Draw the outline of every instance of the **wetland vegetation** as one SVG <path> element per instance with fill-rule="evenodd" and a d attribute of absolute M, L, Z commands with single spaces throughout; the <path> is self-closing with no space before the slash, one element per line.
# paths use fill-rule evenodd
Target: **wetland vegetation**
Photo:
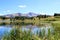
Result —
<path fill-rule="evenodd" d="M 6 29 L 5 28 L 6 31 L 0 31 L 4 33 L 4 32 L 8 32 L 4 34 L 3 35 L 4 36 L 0 37 L 1 40 L 9 40 L 7 39 L 12 40 L 60 40 L 60 16 L 49 16 L 49 17 L 45 15 L 45 16 L 40 17 L 42 16 L 32 17 L 28 17 L 30 18 L 24 17 L 20 17 L 10 18 L 0 17 L 0 20 L 3 22 L 0 22 L 0 26 L 3 26 L 3 30 L 5 27 L 9 27 Z M 12 28 L 10 30 L 8 28 Z M 33 30 L 34 28 L 34 32 Z M 7 31 L 8 29 L 9 31 Z M 3 34 L 0 34 L 1 35 Z"/>

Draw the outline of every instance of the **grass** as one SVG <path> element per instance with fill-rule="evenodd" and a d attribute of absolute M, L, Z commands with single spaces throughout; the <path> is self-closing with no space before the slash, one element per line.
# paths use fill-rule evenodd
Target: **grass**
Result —
<path fill-rule="evenodd" d="M 35 17 L 35 21 L 33 18 L 33 20 L 29 20 L 27 19 L 22 22 L 27 23 L 33 23 L 35 25 L 41 25 L 39 26 L 44 25 L 40 23 L 51 23 L 54 28 L 54 33 L 51 33 L 49 28 L 48 30 L 48 35 L 46 35 L 44 30 L 44 28 L 42 32 L 39 32 L 37 31 L 35 36 L 30 30 L 28 31 L 23 31 L 18 28 L 14 28 L 10 31 L 9 35 L 5 35 L 2 39 L 3 40 L 9 40 L 7 39 L 12 40 L 60 40 L 60 17 L 52 17 L 54 18 L 50 17 L 48 18 L 41 18 L 40 21 L 37 17 L 37 20 Z M 19 20 L 21 21 L 17 20 L 16 19 L 15 23 L 18 22 L 16 23 L 21 22 L 23 21 Z"/>
<path fill-rule="evenodd" d="M 60 21 L 54 21 L 56 22 L 52 22 L 52 26 L 54 27 L 56 31 L 60 31 Z"/>
<path fill-rule="evenodd" d="M 33 36 L 30 30 L 28 31 L 22 31 L 18 28 L 15 28 L 11 30 L 9 34 L 9 35 L 6 36 L 6 35 L 1 39 L 4 40 L 9 40 L 7 39 L 12 40 L 34 40 Z M 36 38 L 35 40 L 37 40 Z"/>
<path fill-rule="evenodd" d="M 60 34 L 56 31 L 54 31 L 53 35 L 50 30 L 49 28 L 48 31 L 48 35 L 45 34 L 45 30 L 43 28 L 43 31 L 38 33 L 35 35 L 31 32 L 31 29 L 27 31 L 23 31 L 20 29 L 16 27 L 17 28 L 13 28 L 10 32 L 9 35 L 5 35 L 2 39 L 3 40 L 9 40 L 7 39 L 12 40 L 60 40 Z"/>

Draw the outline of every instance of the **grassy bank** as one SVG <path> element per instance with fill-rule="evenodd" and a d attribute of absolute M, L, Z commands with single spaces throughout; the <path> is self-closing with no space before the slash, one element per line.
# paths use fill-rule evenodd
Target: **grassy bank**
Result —
<path fill-rule="evenodd" d="M 52 23 L 53 28 L 54 27 L 56 31 L 60 31 L 60 21 L 55 21 L 53 22 Z"/>

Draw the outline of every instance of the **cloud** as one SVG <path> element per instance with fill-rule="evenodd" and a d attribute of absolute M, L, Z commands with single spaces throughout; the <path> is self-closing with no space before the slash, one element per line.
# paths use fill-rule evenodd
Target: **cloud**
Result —
<path fill-rule="evenodd" d="M 5 14 L 7 12 L 7 13 L 10 12 L 10 10 L 6 10 L 5 12 L 4 10 Z"/>
<path fill-rule="evenodd" d="M 4 14 L 2 13 L 0 13 L 0 16 Z"/>
<path fill-rule="evenodd" d="M 28 6 L 24 5 L 20 5 L 17 7 L 22 8 L 26 8 Z"/>
<path fill-rule="evenodd" d="M 10 12 L 10 10 L 5 11 L 8 12 Z"/>
<path fill-rule="evenodd" d="M 3 14 L 10 14 L 11 12 L 11 10 L 5 10 L 4 9 Z"/>
<path fill-rule="evenodd" d="M 44 12 L 41 13 L 40 11 L 40 14 L 45 15 L 48 13 L 42 13 Z"/>
<path fill-rule="evenodd" d="M 11 12 L 11 10 L 4 10 L 0 12 L 0 15 L 10 14 Z"/>

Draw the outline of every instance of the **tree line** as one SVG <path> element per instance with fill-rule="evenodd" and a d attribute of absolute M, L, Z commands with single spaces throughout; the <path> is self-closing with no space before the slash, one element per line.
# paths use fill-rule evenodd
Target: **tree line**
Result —
<path fill-rule="evenodd" d="M 16 16 L 11 18 L 11 17 L 0 16 L 0 19 L 4 19 L 3 20 L 7 19 L 11 19 L 20 20 L 31 19 L 31 20 L 35 18 L 34 17 L 30 17 L 22 16 Z M 37 15 L 39 16 L 34 16 L 40 19 L 41 18 L 46 18 L 51 16 L 49 15 Z"/>

